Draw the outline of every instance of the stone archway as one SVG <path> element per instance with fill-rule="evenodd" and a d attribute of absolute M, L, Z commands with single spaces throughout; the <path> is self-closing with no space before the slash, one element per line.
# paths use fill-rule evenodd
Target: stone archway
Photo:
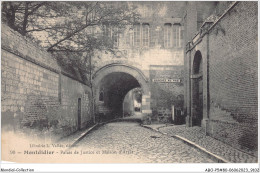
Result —
<path fill-rule="evenodd" d="M 195 54 L 193 63 L 192 68 L 192 81 L 191 85 L 192 93 L 192 114 L 193 124 L 201 126 L 201 122 L 203 118 L 203 70 L 202 66 L 203 62 L 202 56 L 200 51 L 197 51 Z"/>
<path fill-rule="evenodd" d="M 148 80 L 144 75 L 141 70 L 135 67 L 125 64 L 113 63 L 115 64 L 109 64 L 102 67 L 95 72 L 93 76 L 93 86 L 95 99 L 96 111 L 98 113 L 102 112 L 103 114 L 108 113 L 115 112 L 116 109 L 121 110 L 123 103 L 123 99 L 126 94 L 132 89 L 138 87 L 142 88 L 142 102 L 141 113 L 151 113 L 150 104 L 150 92 Z M 99 100 L 101 91 L 103 95 L 104 101 Z"/>

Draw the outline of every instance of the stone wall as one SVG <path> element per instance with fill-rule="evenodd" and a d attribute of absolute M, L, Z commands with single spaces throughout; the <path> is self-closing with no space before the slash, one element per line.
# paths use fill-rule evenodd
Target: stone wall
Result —
<path fill-rule="evenodd" d="M 90 94 L 89 89 L 86 85 L 81 82 L 74 79 L 64 72 L 62 72 L 56 61 L 51 55 L 31 41 L 3 24 L 2 25 L 1 70 L 2 74 L 1 79 L 1 100 L 2 130 L 18 130 L 22 128 L 27 127 L 40 129 L 53 127 L 59 135 L 66 135 L 71 133 L 77 129 L 78 105 L 78 98 L 81 98 L 82 108 L 81 116 L 82 122 L 81 127 L 83 128 L 91 122 L 90 105 L 91 100 L 89 97 Z"/>
<path fill-rule="evenodd" d="M 135 69 L 143 75 L 147 81 L 150 81 L 150 77 L 155 74 L 150 74 L 150 66 L 154 65 L 163 66 L 183 66 L 184 62 L 184 40 L 183 35 L 184 31 L 182 19 L 185 10 L 185 2 L 129 2 L 129 3 L 137 6 L 137 10 L 141 15 L 140 20 L 138 24 L 141 28 L 148 25 L 148 39 L 147 44 L 143 44 L 144 40 L 143 38 L 145 31 L 141 29 L 140 34 L 140 44 L 135 44 L 134 39 L 134 26 L 125 27 L 127 28 L 119 34 L 118 44 L 114 54 L 100 51 L 95 53 L 96 57 L 93 62 L 95 63 L 96 67 L 95 72 L 97 73 L 106 66 L 121 65 L 123 69 L 125 65 Z M 152 92 L 150 92 L 150 86 L 154 83 L 152 82 L 148 82 L 144 86 L 141 82 L 140 85 L 144 91 L 142 99 L 142 113 L 151 114 L 150 105 L 151 95 L 158 93 L 154 98 L 155 101 L 160 94 L 164 94 L 165 97 L 161 96 L 160 99 L 161 103 L 167 102 L 167 106 L 174 103 L 173 98 L 167 96 L 172 90 L 174 93 L 179 92 L 177 87 L 172 89 L 165 92 L 161 88 L 157 88 Z M 170 45 L 165 45 L 166 37 L 167 35 L 171 43 Z M 168 29 L 168 35 L 165 29 L 167 25 L 172 25 Z M 178 28 L 178 36 L 176 35 L 175 28 Z M 177 36 L 179 39 L 179 44 L 177 44 Z M 147 85 L 149 87 L 143 88 Z M 105 73 L 108 74 L 109 70 Z M 136 78 L 137 76 L 132 76 Z M 95 81 L 95 74 L 94 79 Z"/>
<path fill-rule="evenodd" d="M 149 79 L 149 69 L 150 65 L 183 65 L 184 57 L 183 47 L 184 43 L 183 32 L 184 29 L 182 21 L 182 17 L 184 13 L 185 2 L 129 2 L 136 6 L 138 11 L 141 15 L 139 23 L 140 25 L 145 24 L 149 24 L 148 45 L 142 45 L 144 32 L 140 30 L 140 45 L 133 45 L 133 26 L 127 26 L 123 32 L 119 34 L 117 49 L 116 48 L 114 54 L 107 52 L 96 52 L 96 59 L 95 59 L 97 70 L 109 64 L 118 63 L 127 64 L 135 67 L 143 71 L 144 75 Z M 171 24 L 171 32 L 169 37 L 172 38 L 171 45 L 167 47 L 164 43 L 166 35 L 165 28 L 165 24 Z M 174 35 L 174 29 L 175 25 L 178 29 L 179 45 L 173 45 L 176 40 L 173 35 Z"/>
<path fill-rule="evenodd" d="M 93 123 L 93 117 L 91 113 L 91 93 L 90 89 L 83 84 L 71 78 L 64 75 L 62 75 L 61 78 L 61 107 L 62 105 L 61 114 L 62 114 L 66 121 L 65 123 L 69 124 L 73 127 L 73 131 L 76 131 L 78 127 L 79 128 L 83 128 Z M 78 115 L 80 111 L 81 117 L 80 125 L 79 126 Z M 79 109 L 79 106 L 79 105 L 81 101 L 81 105 Z"/>

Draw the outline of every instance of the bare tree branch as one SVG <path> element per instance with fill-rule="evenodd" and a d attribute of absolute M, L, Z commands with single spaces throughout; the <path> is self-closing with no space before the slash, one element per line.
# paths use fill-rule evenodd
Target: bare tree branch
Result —
<path fill-rule="evenodd" d="M 47 49 L 47 51 L 50 51 L 51 49 L 59 44 L 64 41 L 70 38 L 76 34 L 77 33 L 85 29 L 90 26 L 94 26 L 98 24 L 88 24 L 90 25 L 85 25 L 73 32 L 68 35 L 62 39 L 58 41 Z"/>

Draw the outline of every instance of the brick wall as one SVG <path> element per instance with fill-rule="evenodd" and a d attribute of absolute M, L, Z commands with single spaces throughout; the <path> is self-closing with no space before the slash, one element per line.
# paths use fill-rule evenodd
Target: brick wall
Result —
<path fill-rule="evenodd" d="M 258 86 L 257 65 L 257 2 L 239 2 L 214 28 L 210 33 L 209 38 L 209 80 L 210 102 L 210 113 L 209 118 L 215 120 L 210 122 L 212 130 L 208 131 L 216 138 L 240 148 L 247 148 L 253 150 L 257 150 L 257 121 L 258 117 L 257 110 L 257 90 Z M 230 124 L 226 123 L 225 117 L 233 118 L 234 122 Z M 218 113 L 215 112 L 217 108 Z"/>
<path fill-rule="evenodd" d="M 78 100 L 75 99 L 79 97 L 82 99 L 82 127 L 86 126 L 91 119 L 89 110 L 90 110 L 89 88 L 82 83 L 76 80 L 61 74 L 61 70 L 56 61 L 51 55 L 31 41 L 14 31 L 2 23 L 2 47 L 1 70 L 2 74 L 1 79 L 1 96 L 2 130 L 19 130 L 25 126 L 33 128 L 43 128 L 43 126 L 55 126 L 61 135 L 66 135 L 76 130 L 75 123 L 77 120 L 77 116 Z M 63 129 L 63 128 L 67 127 L 66 134 Z"/>
<path fill-rule="evenodd" d="M 153 114 L 158 114 L 158 111 L 164 110 L 168 109 L 171 113 L 172 105 L 174 105 L 176 109 L 177 108 L 182 109 L 183 107 L 184 96 L 183 75 L 183 66 L 151 66 L 150 69 L 150 77 L 151 99 L 151 107 L 153 111 Z M 181 81 L 175 82 L 160 82 L 152 81 L 159 79 L 178 79 Z"/>

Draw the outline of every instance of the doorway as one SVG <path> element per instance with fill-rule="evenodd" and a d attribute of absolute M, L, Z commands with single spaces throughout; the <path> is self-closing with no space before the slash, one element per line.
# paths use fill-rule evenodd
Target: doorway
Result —
<path fill-rule="evenodd" d="M 203 62 L 202 61 L 202 57 L 200 51 L 197 51 L 194 58 L 193 69 L 193 84 L 192 88 L 193 94 L 193 115 L 194 125 L 202 126 L 201 125 L 201 121 L 203 118 L 203 70 L 202 66 Z"/>

